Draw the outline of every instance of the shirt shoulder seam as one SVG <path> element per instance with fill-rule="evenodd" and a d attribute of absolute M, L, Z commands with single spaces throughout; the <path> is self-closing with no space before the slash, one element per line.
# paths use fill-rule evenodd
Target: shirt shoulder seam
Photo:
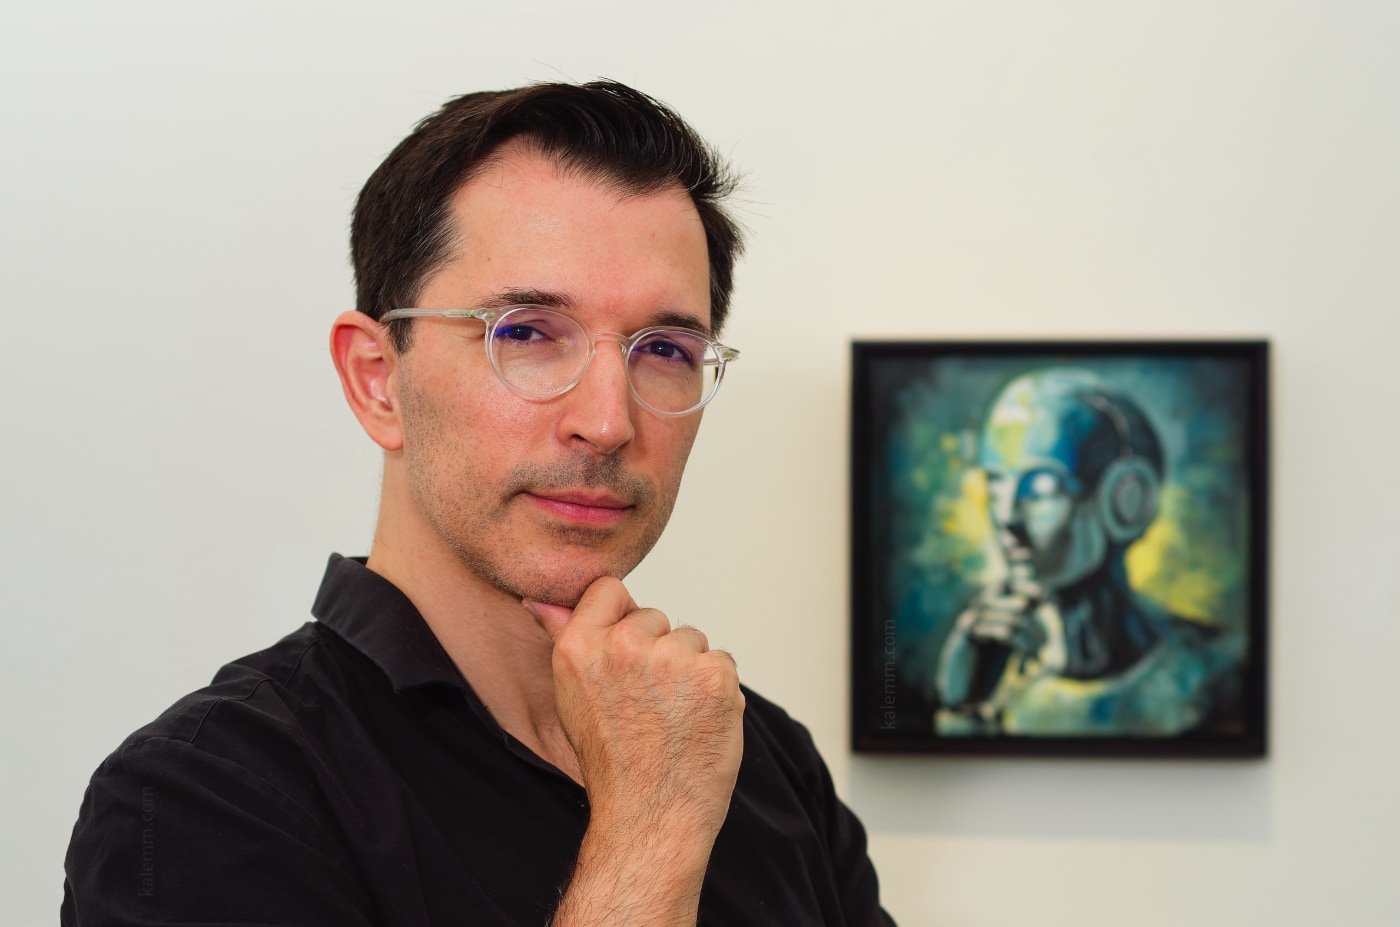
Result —
<path fill-rule="evenodd" d="M 276 680 L 271 676 L 264 674 L 245 692 L 236 696 L 222 696 L 211 698 L 194 729 L 188 737 L 188 741 L 193 747 L 198 738 L 206 721 L 215 708 L 222 704 L 232 702 L 245 702 L 253 698 L 264 684 L 275 682 L 285 686 L 298 671 L 307 653 L 319 643 L 319 636 L 309 641 L 297 655 L 296 659 L 281 680 Z"/>

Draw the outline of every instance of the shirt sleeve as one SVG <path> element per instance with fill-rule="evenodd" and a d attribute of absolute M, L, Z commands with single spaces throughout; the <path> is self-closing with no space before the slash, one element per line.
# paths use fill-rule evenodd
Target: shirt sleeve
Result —
<path fill-rule="evenodd" d="M 866 832 L 860 820 L 837 796 L 828 770 L 813 744 L 812 749 L 819 784 L 817 794 L 825 806 L 823 816 L 826 823 L 827 838 L 837 890 L 843 900 L 848 927 L 895 927 L 892 918 L 880 905 L 878 880 L 873 864 L 868 856 Z"/>
<path fill-rule="evenodd" d="M 878 879 L 868 854 L 866 832 L 858 817 L 838 797 L 829 771 L 807 729 L 777 706 L 746 689 L 750 710 L 756 709 L 764 728 L 780 747 L 789 765 L 787 774 L 801 792 L 812 819 L 824 837 L 834 887 L 839 898 L 846 927 L 894 927 L 894 921 L 880 905 Z"/>
<path fill-rule="evenodd" d="M 367 927 L 373 923 L 373 905 L 355 874 L 354 864 L 307 810 L 260 776 L 234 762 L 184 740 L 156 737 L 124 745 L 97 769 L 85 795 L 66 859 L 61 922 L 66 927 L 97 927 L 101 925 L 298 925 L 302 927 Z"/>

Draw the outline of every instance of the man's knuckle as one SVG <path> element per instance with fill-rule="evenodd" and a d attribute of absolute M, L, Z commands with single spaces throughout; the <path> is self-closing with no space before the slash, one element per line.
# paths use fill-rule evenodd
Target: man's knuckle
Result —
<path fill-rule="evenodd" d="M 654 641 L 654 637 L 641 622 L 634 620 L 625 620 L 616 625 L 611 636 L 616 649 L 627 654 L 638 654 L 650 649 Z"/>

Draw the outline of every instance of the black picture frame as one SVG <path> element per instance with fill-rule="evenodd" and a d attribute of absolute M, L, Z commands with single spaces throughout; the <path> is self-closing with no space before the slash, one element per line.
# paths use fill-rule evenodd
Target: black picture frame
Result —
<path fill-rule="evenodd" d="M 851 501 L 851 743 L 856 752 L 1054 756 L 1262 757 L 1267 753 L 1269 450 L 1269 344 L 1261 340 L 1036 341 L 858 341 L 853 343 Z"/>

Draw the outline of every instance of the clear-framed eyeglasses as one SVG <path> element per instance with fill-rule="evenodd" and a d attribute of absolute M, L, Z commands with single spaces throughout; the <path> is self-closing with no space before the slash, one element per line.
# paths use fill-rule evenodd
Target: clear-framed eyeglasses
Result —
<path fill-rule="evenodd" d="M 630 391 L 639 403 L 661 416 L 681 416 L 701 409 L 717 394 L 728 362 L 738 359 L 740 352 L 691 329 L 665 326 L 647 328 L 630 335 L 589 331 L 565 313 L 530 304 L 491 309 L 439 309 L 397 308 L 384 313 L 379 322 L 428 317 L 480 320 L 486 324 L 485 343 L 490 363 L 503 384 L 522 397 L 543 401 L 565 393 L 579 383 L 591 363 L 599 341 L 614 341 L 623 352 Z"/>

